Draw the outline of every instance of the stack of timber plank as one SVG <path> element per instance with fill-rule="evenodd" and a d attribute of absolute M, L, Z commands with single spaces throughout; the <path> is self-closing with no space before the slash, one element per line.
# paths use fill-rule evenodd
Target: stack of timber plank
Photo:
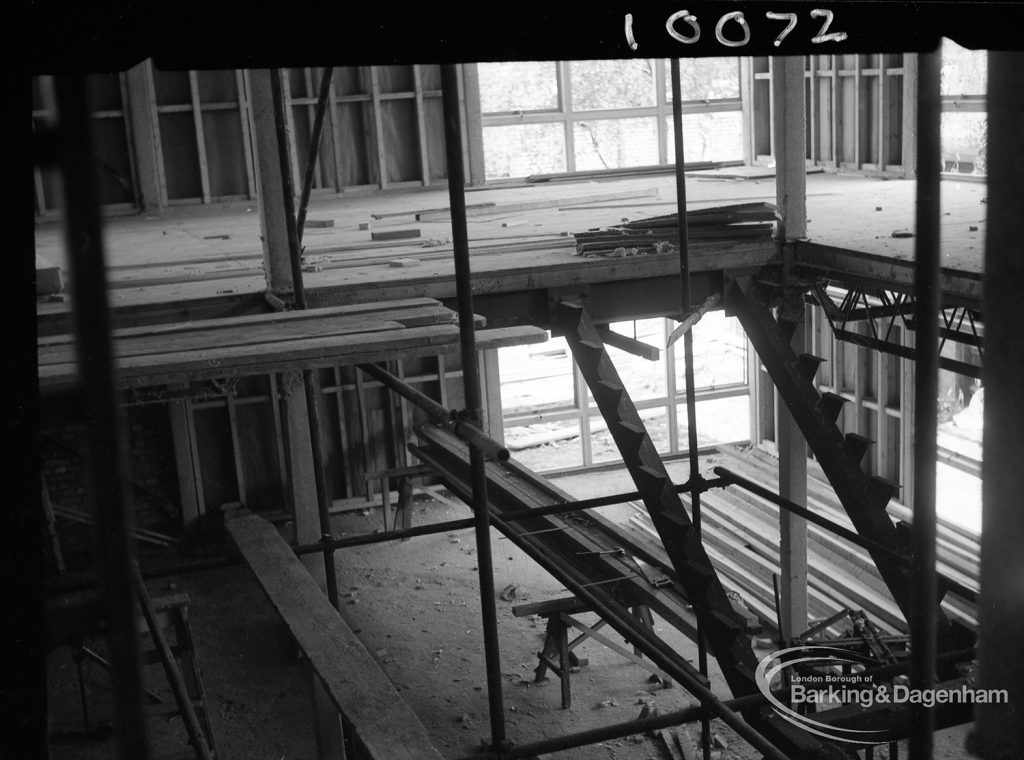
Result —
<path fill-rule="evenodd" d="M 584 257 L 615 257 L 674 252 L 679 247 L 678 214 L 668 214 L 616 225 L 603 230 L 589 230 L 575 235 L 577 254 Z M 688 241 L 705 242 L 770 240 L 774 230 L 775 206 L 764 202 L 752 202 L 687 211 Z"/>
<path fill-rule="evenodd" d="M 779 555 L 780 537 L 778 507 L 736 486 L 705 492 L 702 496 L 702 539 L 726 589 L 758 617 L 764 630 L 774 633 L 777 629 L 772 574 L 780 574 Z M 863 610 L 885 635 L 906 634 L 908 626 L 867 552 L 814 525 L 808 525 L 808 605 L 810 620 L 822 620 L 843 609 Z M 955 526 L 941 521 L 938 527 L 938 571 L 972 588 L 979 588 L 978 538 Z M 625 525 L 616 525 L 635 553 L 639 552 L 671 577 L 671 564 L 643 504 L 633 503 L 634 513 Z M 725 445 L 718 451 L 723 464 L 772 489 L 777 489 L 777 464 L 768 453 L 757 450 L 743 452 Z M 853 528 L 827 483 L 812 471 L 808 491 L 808 507 L 834 522 Z M 945 611 L 970 626 L 976 626 L 976 606 L 950 592 L 943 601 Z M 893 502 L 888 509 L 893 518 L 909 520 L 910 509 Z M 829 629 L 829 634 L 840 635 L 848 623 L 841 623 Z"/>
<path fill-rule="evenodd" d="M 907 631 L 906 623 L 866 551 L 814 525 L 808 525 L 809 581 L 812 588 L 818 587 L 823 595 L 844 607 L 864 609 L 881 627 Z M 937 566 L 939 573 L 975 590 L 979 589 L 980 549 L 977 536 L 945 521 L 938 523 Z M 734 485 L 721 491 L 715 491 L 708 511 L 714 516 L 721 512 L 718 501 L 724 501 L 732 519 L 747 521 L 759 538 L 761 547 L 774 548 L 776 558 L 779 544 L 778 507 Z M 778 489 L 778 463 L 770 454 L 755 448 L 747 452 L 723 445 L 719 450 L 724 465 L 773 490 Z M 853 530 L 852 525 L 827 481 L 810 462 L 808 483 L 808 508 L 835 522 Z M 951 592 L 946 594 L 942 606 L 946 612 L 971 626 L 976 624 L 976 604 Z M 891 501 L 887 509 L 893 518 L 909 522 L 911 509 Z"/>
<path fill-rule="evenodd" d="M 439 355 L 459 350 L 459 330 L 456 313 L 430 298 L 414 298 L 405 300 L 272 313 L 114 330 L 112 337 L 119 387 L 127 388 L 254 375 L 291 370 L 326 367 L 378 361 L 407 356 Z M 56 335 L 38 339 L 39 382 L 41 393 L 74 386 L 78 379 L 78 360 L 72 335 Z M 544 331 L 528 326 L 479 331 L 477 343 L 479 350 L 546 340 Z M 483 327 L 484 319 L 477 317 L 477 326 Z"/>

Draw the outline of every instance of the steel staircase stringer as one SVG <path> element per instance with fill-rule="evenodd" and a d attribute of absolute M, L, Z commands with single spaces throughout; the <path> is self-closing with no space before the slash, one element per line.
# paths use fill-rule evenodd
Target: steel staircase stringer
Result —
<path fill-rule="evenodd" d="M 750 278 L 737 278 L 726 284 L 726 311 L 738 318 L 781 398 L 792 415 L 858 533 L 899 553 L 907 554 L 907 548 L 885 508 L 897 488 L 883 479 L 866 476 L 859 463 L 866 440 L 854 435 L 844 436 L 836 425 L 837 413 L 835 399 L 828 395 L 819 394 L 813 383 L 814 370 L 820 361 L 806 354 L 798 356 L 758 292 L 758 285 Z M 911 585 L 908 569 L 894 558 L 878 551 L 869 550 L 876 567 L 907 620 L 911 619 Z M 937 617 L 940 650 L 949 637 L 949 621 L 940 608 Z"/>
<path fill-rule="evenodd" d="M 756 693 L 755 673 L 757 662 L 744 621 L 734 608 L 696 532 L 634 405 L 619 376 L 587 311 L 581 304 L 561 302 L 555 311 L 556 319 L 610 431 L 695 611 L 701 618 L 703 630 L 711 651 L 717 659 L 732 693 L 737 696 Z"/>

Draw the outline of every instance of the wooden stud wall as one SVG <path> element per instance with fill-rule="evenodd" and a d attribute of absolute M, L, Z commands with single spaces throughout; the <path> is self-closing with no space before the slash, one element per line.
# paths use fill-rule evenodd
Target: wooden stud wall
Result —
<path fill-rule="evenodd" d="M 107 212 L 136 210 L 139 196 L 152 195 L 156 207 L 248 200 L 256 196 L 248 74 L 241 70 L 207 71 L 159 71 L 148 61 L 140 66 L 143 87 L 129 89 L 126 74 L 91 75 L 93 114 L 97 134 L 102 204 Z M 340 193 L 370 189 L 424 187 L 446 182 L 447 168 L 444 143 L 439 66 L 415 65 L 334 68 L 330 101 L 314 184 L 314 193 Z M 284 82 L 295 186 L 300 188 L 308 153 L 321 69 L 284 69 Z M 35 185 L 38 216 L 59 212 L 59 190 L 54 173 L 36 169 Z M 49 76 L 34 79 L 34 120 L 40 124 L 53 118 Z M 155 156 L 154 187 L 139 189 L 140 170 L 134 153 L 142 146 Z M 478 147 L 468 165 L 471 182 L 482 181 L 481 135 L 469 135 L 465 144 Z M 464 113 L 465 125 L 479 129 L 479 114 Z M 479 110 L 478 99 L 463 95 L 464 108 Z"/>
<path fill-rule="evenodd" d="M 97 178 L 100 202 L 111 212 L 130 212 L 136 208 L 138 195 L 134 169 L 135 162 L 130 137 L 131 125 L 126 104 L 128 100 L 126 74 L 88 74 L 87 81 L 97 166 Z M 58 213 L 63 205 L 56 169 L 41 169 L 37 164 L 34 168 L 34 188 L 36 215 L 43 216 Z M 56 117 L 52 96 L 52 76 L 40 76 L 33 79 L 33 125 L 51 124 Z"/>
<path fill-rule="evenodd" d="M 441 101 L 440 70 L 437 65 L 334 68 L 327 118 L 314 190 L 337 192 L 359 189 L 430 186 L 446 178 Z M 290 105 L 288 112 L 297 187 L 310 149 L 309 138 L 319 88 L 321 69 L 286 69 L 285 93 Z"/>
<path fill-rule="evenodd" d="M 288 479 L 281 405 L 274 402 L 288 392 L 275 375 L 243 378 L 222 388 L 222 397 L 170 403 L 182 492 L 196 503 L 187 513 L 190 518 L 201 517 L 223 506 L 240 504 L 255 511 L 275 513 L 287 509 L 286 483 Z M 379 491 L 379 483 L 365 483 L 365 473 L 408 464 L 405 443 L 412 440 L 414 427 L 427 419 L 420 411 L 351 367 L 337 367 L 320 371 L 328 477 L 334 502 L 361 496 L 370 499 Z M 457 357 L 431 357 L 394 363 L 387 369 L 444 404 L 461 404 L 461 373 Z M 196 387 L 192 390 L 198 394 L 209 388 Z"/>
<path fill-rule="evenodd" d="M 805 56 L 807 165 L 848 170 L 871 175 L 899 177 L 912 176 L 915 164 L 913 152 L 914 90 L 916 79 L 916 58 L 911 54 L 890 54 Z M 771 78 L 772 58 L 756 56 L 747 62 L 751 103 L 749 121 L 749 151 L 755 162 L 767 162 L 771 157 L 773 141 L 771 114 L 772 97 Z"/>

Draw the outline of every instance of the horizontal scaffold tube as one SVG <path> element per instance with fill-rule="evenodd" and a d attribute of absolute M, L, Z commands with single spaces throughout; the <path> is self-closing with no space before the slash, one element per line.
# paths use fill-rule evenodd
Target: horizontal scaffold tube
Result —
<path fill-rule="evenodd" d="M 488 436 L 477 427 L 469 422 L 459 419 L 458 413 L 445 407 L 409 384 L 378 366 L 370 364 L 360 364 L 359 368 L 391 390 L 402 396 L 426 413 L 432 422 L 446 426 L 458 437 L 481 452 L 486 456 L 497 461 L 507 461 L 511 455 L 506 447 Z"/>

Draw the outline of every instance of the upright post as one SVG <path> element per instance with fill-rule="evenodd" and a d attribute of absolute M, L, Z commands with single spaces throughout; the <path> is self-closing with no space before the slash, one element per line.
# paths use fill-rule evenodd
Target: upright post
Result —
<path fill-rule="evenodd" d="M 141 677 L 132 580 L 134 563 L 131 530 L 132 513 L 123 475 L 126 471 L 121 418 L 115 395 L 113 353 L 111 343 L 104 255 L 91 140 L 91 118 L 87 107 L 85 78 L 79 75 L 56 78 L 58 113 L 58 145 L 65 199 L 67 244 L 72 272 L 72 303 L 75 317 L 77 358 L 88 417 L 89 487 L 94 513 L 94 548 L 107 619 L 117 746 L 121 759 L 149 758 L 143 709 L 145 702 Z"/>
<path fill-rule="evenodd" d="M 933 688 L 937 637 L 935 610 L 937 595 L 936 562 L 936 514 L 937 408 L 939 357 L 939 325 L 941 302 L 939 274 L 940 254 L 939 222 L 940 214 L 940 124 L 941 110 L 940 91 L 941 49 L 919 56 L 918 97 L 915 265 L 915 315 L 918 358 L 915 369 L 914 471 L 915 493 L 913 508 L 912 543 L 913 553 L 911 619 L 911 688 L 926 691 Z M 910 708 L 909 760 L 931 760 L 933 751 L 934 709 L 920 702 L 912 702 Z"/>
<path fill-rule="evenodd" d="M 306 307 L 294 209 L 294 199 L 284 115 L 285 108 L 278 70 L 255 70 L 250 72 L 263 239 L 268 291 L 298 308 Z M 301 543 L 314 542 L 329 530 L 329 515 L 324 508 L 326 494 L 315 378 L 307 371 L 286 374 L 285 420 L 288 428 L 290 477 L 295 513 L 295 538 Z M 322 760 L 337 760 L 344 757 L 341 723 L 335 707 L 322 683 L 311 673 L 311 686 L 318 757 Z M 337 579 L 332 552 L 323 552 L 324 581 L 329 601 L 337 608 Z"/>
<path fill-rule="evenodd" d="M 479 427 L 481 423 L 482 399 L 475 339 L 473 305 L 465 199 L 465 184 L 457 71 L 455 64 L 444 64 L 441 68 L 444 121 L 457 297 L 466 413 L 471 423 Z M 499 647 L 490 538 L 490 524 L 484 454 L 472 444 L 469 448 L 471 470 L 478 566 L 492 745 L 496 749 L 502 749 L 506 743 Z"/>
<path fill-rule="evenodd" d="M 788 263 L 791 257 L 791 242 L 806 235 L 806 156 L 804 57 L 788 56 L 774 59 L 772 67 L 774 156 L 776 165 L 777 208 L 779 216 L 779 240 L 784 252 L 783 260 Z M 807 628 L 807 526 L 803 518 L 785 510 L 780 512 L 781 637 L 784 642 Z M 806 506 L 807 490 L 807 447 L 801 431 L 784 404 L 780 404 L 777 431 L 780 496 L 802 506 Z M 806 350 L 802 294 L 793 296 L 794 313 L 788 316 L 799 317 L 790 344 L 798 355 Z"/>
<path fill-rule="evenodd" d="M 1010 701 L 978 704 L 972 750 L 985 760 L 1007 760 L 1024 756 L 1024 723 L 1020 718 L 1024 697 L 1024 589 L 1019 580 L 1024 577 L 1024 511 L 1020 507 L 1020 495 L 1024 490 L 1024 439 L 1017 423 L 1024 415 L 1019 379 L 1024 375 L 1024 336 L 1020 328 L 1020 294 L 1024 288 L 1024 263 L 1018 253 L 1024 234 L 1024 216 L 1020 212 L 1020 200 L 1024 195 L 1024 151 L 1020 148 L 1024 127 L 1024 52 L 988 52 L 988 214 L 983 286 L 985 394 L 984 400 L 983 527 L 981 538 L 981 576 L 978 686 L 982 689 L 1006 689 Z"/>
<path fill-rule="evenodd" d="M 688 239 L 687 207 L 685 177 L 680 62 L 674 58 L 670 62 L 671 86 L 673 97 L 673 132 L 674 138 L 680 273 L 681 313 L 685 317 L 692 308 Z M 699 467 L 698 440 L 696 425 L 696 395 L 693 362 L 693 328 L 684 332 L 684 376 L 687 418 L 689 474 L 689 482 L 694 488 L 690 491 L 691 519 L 696 536 L 701 536 L 701 490 L 698 486 L 702 483 Z M 697 614 L 696 633 L 698 652 L 698 667 L 701 674 L 706 676 L 708 672 L 707 647 L 703 632 L 702 615 Z M 709 718 L 703 717 L 701 721 L 701 743 L 703 757 L 708 760 L 711 754 L 711 731 Z"/>

